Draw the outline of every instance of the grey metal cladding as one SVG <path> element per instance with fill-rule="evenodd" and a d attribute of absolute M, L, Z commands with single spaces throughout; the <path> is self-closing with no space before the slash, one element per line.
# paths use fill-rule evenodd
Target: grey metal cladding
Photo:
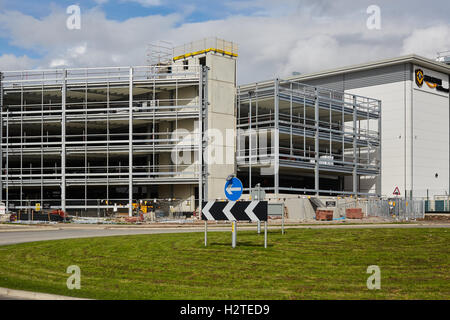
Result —
<path fill-rule="evenodd" d="M 412 74 L 410 73 L 410 69 L 409 64 L 400 64 L 374 69 L 361 71 L 344 75 L 344 86 L 345 90 L 349 90 L 358 88 L 367 87 L 386 84 L 390 83 L 394 83 L 412 79 Z"/>
<path fill-rule="evenodd" d="M 404 64 L 406 63 L 367 70 L 346 73 L 317 79 L 303 80 L 302 83 L 314 86 L 318 86 L 328 88 L 333 90 L 342 91 L 391 83 L 400 82 L 406 80 L 412 80 L 412 66 L 410 63 Z"/>
<path fill-rule="evenodd" d="M 306 85 L 317 86 L 322 87 L 341 92 L 345 91 L 344 90 L 344 79 L 343 75 L 334 75 L 336 76 L 332 76 L 316 79 L 300 81 L 303 83 L 308 84 Z"/>

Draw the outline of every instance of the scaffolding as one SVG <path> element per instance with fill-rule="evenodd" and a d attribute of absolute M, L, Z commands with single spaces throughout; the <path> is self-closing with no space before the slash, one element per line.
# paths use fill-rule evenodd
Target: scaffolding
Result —
<path fill-rule="evenodd" d="M 206 69 L 196 65 L 187 67 L 173 65 L 165 66 L 154 65 L 138 67 L 84 68 L 70 69 L 18 71 L 2 72 L 0 86 L 0 160 L 0 199 L 12 210 L 33 209 L 37 203 L 44 208 L 59 209 L 69 212 L 119 208 L 125 208 L 132 216 L 133 204 L 145 199 L 161 198 L 161 186 L 166 185 L 169 190 L 178 184 L 198 188 L 198 196 L 194 199 L 201 201 L 203 185 L 203 167 L 201 159 L 190 165 L 178 164 L 171 155 L 175 152 L 177 158 L 180 151 L 191 153 L 194 159 L 202 148 L 202 125 L 205 114 L 205 103 Z M 191 133 L 188 138 L 177 135 L 178 129 L 186 129 Z M 189 210 L 196 207 L 191 203 Z"/>
<path fill-rule="evenodd" d="M 246 191 L 250 191 L 253 185 L 260 182 L 264 190 L 275 193 L 299 193 L 321 195 L 379 196 L 377 186 L 380 182 L 381 154 L 381 102 L 374 99 L 306 85 L 293 80 L 289 81 L 278 79 L 269 82 L 252 84 L 239 87 L 237 95 L 237 128 L 242 131 L 238 134 L 237 147 L 238 174 L 247 186 Z M 368 177 L 374 181 L 370 188 L 362 189 L 360 179 Z"/>
<path fill-rule="evenodd" d="M 173 44 L 168 41 L 159 40 L 149 44 L 147 47 L 147 65 L 154 65 L 158 66 L 171 64 L 173 56 Z"/>

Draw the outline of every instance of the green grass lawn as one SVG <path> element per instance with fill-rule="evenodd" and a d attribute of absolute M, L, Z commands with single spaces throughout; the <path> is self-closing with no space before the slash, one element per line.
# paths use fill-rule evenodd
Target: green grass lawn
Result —
<path fill-rule="evenodd" d="M 248 231 L 238 233 L 238 248 L 231 249 L 231 232 L 209 232 L 209 246 L 205 249 L 203 233 L 144 235 L 51 241 L 5 246 L 0 247 L 0 286 L 10 288 L 98 299 L 450 299 L 450 229 L 306 229 L 298 230 L 290 229 L 283 237 L 279 231 L 268 232 L 269 248 L 263 249 L 264 236 Z M 68 265 L 78 265 L 81 269 L 81 290 L 68 290 L 65 283 L 69 275 L 65 273 Z M 368 265 L 378 265 L 381 270 L 381 290 L 367 290 L 366 281 L 369 276 L 366 272 Z"/>

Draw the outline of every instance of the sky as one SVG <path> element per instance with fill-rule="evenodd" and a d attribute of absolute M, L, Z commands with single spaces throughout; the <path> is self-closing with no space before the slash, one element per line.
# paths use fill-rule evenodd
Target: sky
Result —
<path fill-rule="evenodd" d="M 0 0 L 0 71 L 12 70 L 52 68 L 146 65 L 147 61 L 147 48 L 149 43 L 159 40 L 171 41 L 175 46 L 208 37 L 217 37 L 237 43 L 239 47 L 238 70 L 238 80 L 239 84 L 291 76 L 293 72 L 307 73 L 415 53 L 433 59 L 442 51 L 450 50 L 450 0 L 421 1 L 413 0 L 259 0 L 208 0 L 183 1 L 175 0 L 93 0 L 65 1 Z M 66 8 L 76 4 L 80 9 L 80 29 L 67 28 L 67 20 L 74 21 Z M 374 5 L 379 9 L 379 15 L 367 8 Z"/>

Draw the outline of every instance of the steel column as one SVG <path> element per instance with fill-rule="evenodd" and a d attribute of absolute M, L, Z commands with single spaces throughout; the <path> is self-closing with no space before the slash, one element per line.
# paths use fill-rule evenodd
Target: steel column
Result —
<path fill-rule="evenodd" d="M 66 102 L 67 84 L 66 80 L 67 76 L 67 70 L 63 70 L 62 89 L 62 96 L 61 100 L 62 104 L 61 135 L 61 148 L 62 146 L 61 155 L 61 207 L 62 211 L 66 212 Z"/>
<path fill-rule="evenodd" d="M 318 90 L 319 89 L 315 88 L 315 140 L 315 167 L 314 171 L 315 181 L 315 192 L 318 197 L 319 193 L 320 187 L 319 172 L 319 162 L 320 158 L 319 141 L 319 120 L 320 122 L 319 113 L 319 99 Z"/>
<path fill-rule="evenodd" d="M 3 77 L 3 75 L 0 71 L 0 202 L 4 201 L 3 200 L 3 146 L 2 148 L 3 140 L 3 118 L 2 114 L 3 110 L 3 87 L 2 83 Z M 6 208 L 6 213 L 8 212 L 8 208 Z"/>
<path fill-rule="evenodd" d="M 353 179 L 353 193 L 356 197 L 358 193 L 357 176 L 357 167 L 358 163 L 357 158 L 357 105 L 356 98 L 357 97 L 353 96 L 353 171 L 352 175 Z"/>
<path fill-rule="evenodd" d="M 382 195 L 382 102 L 378 101 L 379 116 L 378 123 L 378 134 L 379 138 L 378 155 L 378 162 L 380 173 L 379 171 L 378 179 L 378 183 L 379 185 L 377 194 L 381 197 Z"/>
<path fill-rule="evenodd" d="M 252 164 L 253 160 L 252 155 L 252 141 L 253 143 L 252 134 L 252 94 L 253 93 L 249 92 L 249 193 L 251 196 L 252 188 Z"/>
<path fill-rule="evenodd" d="M 275 81 L 275 126 L 274 124 L 275 130 L 274 138 L 275 140 L 275 155 L 274 178 L 274 186 L 275 196 L 278 196 L 279 192 L 279 170 L 280 164 L 279 160 L 280 158 L 279 153 L 280 155 L 279 144 L 279 90 L 280 80 L 277 78 Z"/>
<path fill-rule="evenodd" d="M 198 132 L 199 130 L 197 142 L 198 146 L 198 161 L 199 163 L 198 167 L 199 177 L 198 183 L 199 187 L 199 215 L 201 218 L 201 213 L 203 198 L 203 117 L 204 101 L 203 97 L 204 71 L 202 66 L 200 71 L 199 88 L 199 104 L 198 127 Z M 205 245 L 206 247 L 207 236 L 206 234 L 207 230 L 207 226 L 205 221 Z M 194 203 L 195 205 L 195 200 Z"/>
<path fill-rule="evenodd" d="M 134 68 L 130 67 L 129 72 L 129 183 L 129 208 L 128 212 L 130 217 L 132 216 L 133 212 L 133 205 L 132 207 L 133 201 L 133 69 Z"/>

